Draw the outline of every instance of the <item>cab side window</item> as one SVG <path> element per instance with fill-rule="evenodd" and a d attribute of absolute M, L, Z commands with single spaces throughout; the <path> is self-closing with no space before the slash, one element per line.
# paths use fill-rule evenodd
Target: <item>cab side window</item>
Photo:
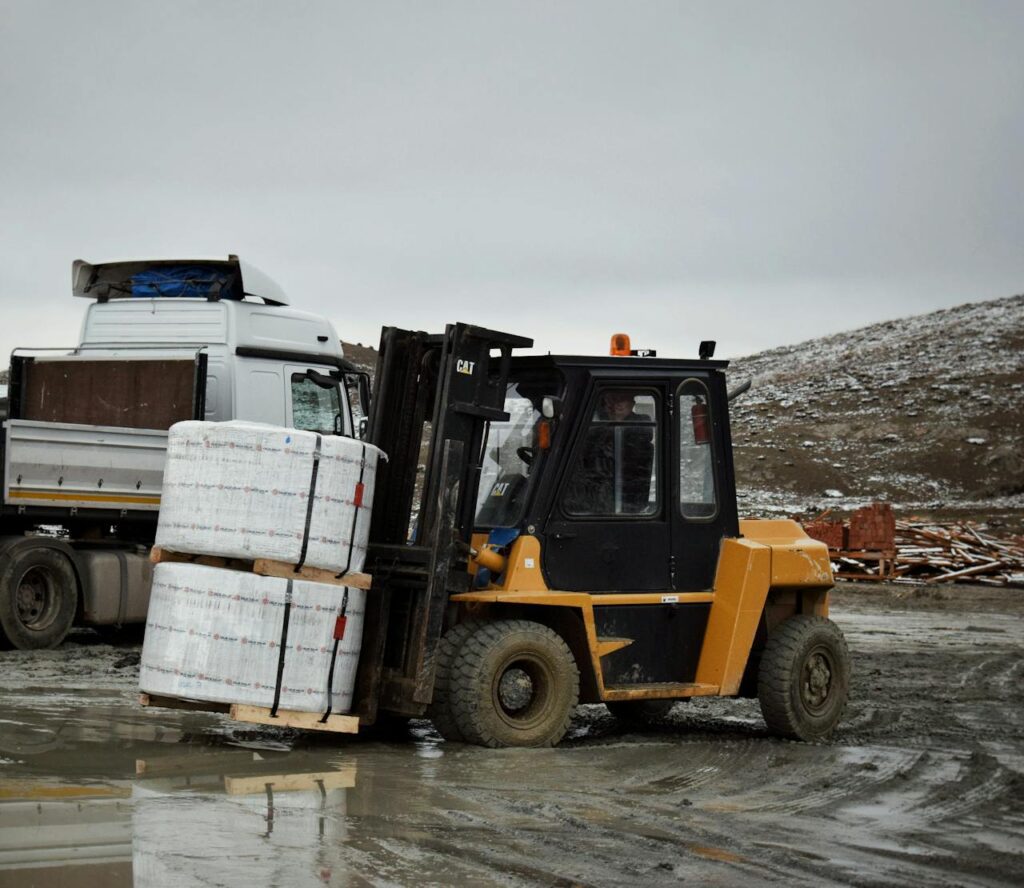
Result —
<path fill-rule="evenodd" d="M 293 373 L 291 377 L 292 423 L 293 428 L 329 434 L 334 433 L 343 417 L 339 384 L 328 387 L 318 384 L 306 374 Z"/>
<path fill-rule="evenodd" d="M 679 452 L 679 474 L 680 508 L 683 517 L 689 519 L 709 519 L 715 516 L 718 510 L 715 482 L 713 440 L 708 391 L 703 382 L 695 379 L 683 381 L 678 390 Z"/>
<path fill-rule="evenodd" d="M 592 416 L 567 479 L 561 507 L 567 514 L 575 516 L 653 516 L 659 511 L 657 461 L 659 402 L 656 392 L 633 388 L 617 388 L 599 390 Z"/>

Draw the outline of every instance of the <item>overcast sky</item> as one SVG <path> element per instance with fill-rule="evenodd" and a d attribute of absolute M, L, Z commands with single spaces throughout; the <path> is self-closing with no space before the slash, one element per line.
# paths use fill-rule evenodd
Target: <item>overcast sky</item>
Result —
<path fill-rule="evenodd" d="M 86 302 L 70 297 L 71 260 L 238 253 L 283 284 L 295 306 L 330 316 L 344 339 L 376 344 L 382 323 L 433 329 L 459 319 L 534 337 L 541 350 L 605 353 L 610 334 L 621 330 L 665 355 L 692 355 L 700 338 L 718 339 L 720 356 L 734 356 L 872 322 L 1024 291 L 1024 2 L 551 2 L 135 2 L 0 0 L 0 355 L 19 345 L 73 345 Z"/>

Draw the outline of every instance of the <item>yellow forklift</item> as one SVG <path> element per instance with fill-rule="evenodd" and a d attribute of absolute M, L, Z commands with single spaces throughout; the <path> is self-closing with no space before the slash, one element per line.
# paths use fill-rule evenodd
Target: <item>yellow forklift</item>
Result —
<path fill-rule="evenodd" d="M 675 703 L 699 696 L 757 696 L 768 728 L 781 736 L 811 741 L 830 737 L 844 710 L 849 682 L 849 657 L 842 633 L 828 618 L 828 593 L 834 582 L 826 547 L 789 520 L 740 520 L 737 512 L 724 361 L 713 360 L 714 343 L 702 342 L 697 360 L 631 354 L 627 336 L 614 336 L 611 356 L 513 356 L 533 340 L 457 323 L 436 335 L 385 327 L 382 335 L 367 437 L 390 455 L 378 474 L 367 564 L 375 583 L 369 596 L 355 706 L 363 725 L 428 716 L 446 739 L 488 746 L 553 746 L 563 739 L 577 703 L 604 703 L 615 716 L 638 723 L 661 719 Z"/>

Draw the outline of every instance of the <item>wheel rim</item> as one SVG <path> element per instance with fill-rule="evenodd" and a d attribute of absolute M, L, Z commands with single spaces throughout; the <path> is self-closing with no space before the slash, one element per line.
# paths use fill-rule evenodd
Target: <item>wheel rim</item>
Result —
<path fill-rule="evenodd" d="M 543 721 L 551 701 L 554 679 L 550 668 L 546 662 L 534 655 L 516 655 L 507 659 L 495 673 L 492 685 L 492 699 L 495 711 L 506 724 L 517 730 L 527 730 Z"/>
<path fill-rule="evenodd" d="M 834 685 L 835 665 L 828 649 L 823 646 L 816 646 L 808 654 L 803 663 L 800 685 L 801 700 L 807 711 L 813 714 L 819 714 L 826 709 L 830 701 Z"/>
<path fill-rule="evenodd" d="M 60 599 L 57 583 L 51 572 L 43 567 L 35 566 L 28 569 L 18 582 L 16 595 L 18 620 L 27 629 L 34 631 L 43 631 L 54 623 L 60 610 Z"/>

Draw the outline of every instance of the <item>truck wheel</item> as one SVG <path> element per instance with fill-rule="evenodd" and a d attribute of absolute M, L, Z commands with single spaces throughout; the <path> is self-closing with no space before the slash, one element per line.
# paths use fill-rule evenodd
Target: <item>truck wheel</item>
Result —
<path fill-rule="evenodd" d="M 22 650 L 54 648 L 62 642 L 72 626 L 77 606 L 77 583 L 74 571 L 67 557 L 59 551 L 46 548 L 26 548 L 11 555 L 0 573 L 0 629 L 7 645 Z"/>
<path fill-rule="evenodd" d="M 676 700 L 671 699 L 667 700 L 659 700 L 611 701 L 604 704 L 615 718 L 628 724 L 637 725 L 651 725 L 663 721 L 674 706 Z"/>
<path fill-rule="evenodd" d="M 847 645 L 841 631 L 832 621 L 819 616 L 799 615 L 786 620 L 772 631 L 762 655 L 758 680 L 758 696 L 765 722 L 771 731 L 784 737 L 808 741 L 823 740 L 829 737 L 842 716 L 847 700 L 850 677 L 850 661 Z"/>
<path fill-rule="evenodd" d="M 468 637 L 474 633 L 481 624 L 477 622 L 465 622 L 456 625 L 443 635 L 437 646 L 435 678 L 433 696 L 427 715 L 443 738 L 450 741 L 465 742 L 451 709 L 451 669 L 455 658 Z"/>
<path fill-rule="evenodd" d="M 545 625 L 523 620 L 507 620 L 481 624 L 464 642 L 452 662 L 450 682 L 450 708 L 454 721 L 466 742 L 491 747 L 544 747 L 556 745 L 565 735 L 578 700 L 579 674 L 573 655 L 561 637 Z"/>

